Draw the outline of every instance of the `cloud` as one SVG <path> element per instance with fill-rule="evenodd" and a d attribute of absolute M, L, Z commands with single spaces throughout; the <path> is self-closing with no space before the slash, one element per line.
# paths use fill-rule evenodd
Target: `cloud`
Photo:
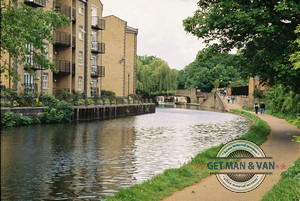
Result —
<path fill-rule="evenodd" d="M 197 0 L 120 0 L 100 0 L 103 4 L 103 16 L 111 15 L 112 14 L 128 22 L 128 25 L 139 29 L 138 38 L 138 55 L 151 55 L 156 56 L 166 61 L 171 68 L 179 69 L 183 68 L 194 60 L 198 51 L 204 48 L 204 44 L 194 36 L 185 32 L 182 23 L 183 20 L 192 15 L 197 8 Z"/>

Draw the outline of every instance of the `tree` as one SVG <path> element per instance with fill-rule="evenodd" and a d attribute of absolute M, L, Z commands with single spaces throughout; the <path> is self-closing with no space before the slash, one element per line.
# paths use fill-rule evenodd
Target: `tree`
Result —
<path fill-rule="evenodd" d="M 193 17 L 189 17 L 183 21 L 185 30 L 200 38 L 204 38 L 206 43 L 209 45 L 217 40 L 218 44 L 214 46 L 221 52 L 226 52 L 235 48 L 241 50 L 241 63 L 243 67 L 243 71 L 249 76 L 259 76 L 262 81 L 267 81 L 272 85 L 279 83 L 289 86 L 296 91 L 300 92 L 300 70 L 293 70 L 293 66 L 288 57 L 296 50 L 297 44 L 294 42 L 298 36 L 294 31 L 299 23 L 300 9 L 300 1 L 296 0 L 285 0 L 281 1 L 273 0 L 264 1 L 252 0 L 200 0 L 198 3 L 199 9 L 195 12 Z"/>
<path fill-rule="evenodd" d="M 295 42 L 298 43 L 298 50 L 293 53 L 290 57 L 290 61 L 293 62 L 294 68 L 295 70 L 300 69 L 300 37 L 298 38 L 297 38 Z M 295 33 L 296 33 L 300 34 L 300 23 L 295 31 Z"/>
<path fill-rule="evenodd" d="M 210 92 L 214 88 L 214 84 L 215 80 L 219 80 L 219 87 L 227 87 L 231 82 L 235 82 L 235 80 L 241 76 L 238 72 L 239 68 L 238 59 L 239 61 L 239 56 L 226 53 L 220 53 L 216 52 L 215 46 L 213 46 L 199 52 L 197 56 L 195 61 L 186 66 L 183 70 L 179 72 L 178 82 L 186 88 L 197 88 L 202 90 L 200 91 L 205 91 Z"/>
<path fill-rule="evenodd" d="M 18 75 L 14 75 L 14 70 L 9 65 L 9 59 L 4 55 L 9 55 L 10 58 L 18 58 L 18 63 L 24 63 L 27 55 L 31 55 L 34 62 L 40 65 L 45 69 L 49 69 L 55 71 L 54 65 L 45 55 L 48 53 L 45 44 L 46 42 L 53 43 L 53 36 L 52 34 L 56 27 L 70 24 L 70 20 L 69 18 L 54 11 L 55 9 L 44 11 L 40 8 L 34 9 L 26 5 L 18 3 L 18 7 L 16 9 L 14 1 L 9 1 L 7 4 L 5 0 L 1 0 L 1 40 L 0 38 L 1 46 L 1 53 L 0 57 L 1 63 L 1 72 L 15 81 L 18 81 Z M 27 48 L 28 45 L 31 45 L 35 48 Z M 31 73 L 30 66 L 27 67 Z"/>
<path fill-rule="evenodd" d="M 138 56 L 137 63 L 137 90 L 146 95 L 152 95 L 169 94 L 174 93 L 177 88 L 177 80 L 178 72 L 174 69 L 170 69 L 167 63 L 161 59 L 157 58 L 153 56 Z"/>

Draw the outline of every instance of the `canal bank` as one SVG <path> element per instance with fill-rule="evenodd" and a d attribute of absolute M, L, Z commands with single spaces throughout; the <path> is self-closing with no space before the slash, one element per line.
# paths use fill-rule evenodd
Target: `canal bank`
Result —
<path fill-rule="evenodd" d="M 263 199 L 267 192 L 271 190 L 273 186 L 277 184 L 280 179 L 281 173 L 294 163 L 300 156 L 300 144 L 292 141 L 293 136 L 300 136 L 300 130 L 295 126 L 291 125 L 284 120 L 268 115 L 255 115 L 258 118 L 269 124 L 271 131 L 266 141 L 260 146 L 266 156 L 272 157 L 276 164 L 280 164 L 287 168 L 277 168 L 271 172 L 273 173 L 267 176 L 259 187 L 250 192 L 244 193 L 236 193 L 228 190 L 221 186 L 219 182 L 214 175 L 208 177 L 195 184 L 178 191 L 163 200 L 165 201 L 198 200 L 224 200 L 224 198 L 229 198 L 232 200 L 258 201 Z M 225 107 L 229 110 L 236 109 L 242 110 L 241 106 L 237 104 L 225 103 L 224 100 Z M 275 200 L 288 200 L 288 195 L 283 193 L 282 198 L 276 197 Z M 299 193 L 297 198 L 291 200 L 299 200 Z M 250 112 L 253 116 L 255 112 Z M 269 197 L 265 200 L 273 199 Z M 284 191 L 284 188 L 279 190 Z"/>

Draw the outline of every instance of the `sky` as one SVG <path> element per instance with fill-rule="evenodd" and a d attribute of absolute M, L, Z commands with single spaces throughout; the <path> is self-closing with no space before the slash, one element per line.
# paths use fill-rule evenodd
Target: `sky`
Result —
<path fill-rule="evenodd" d="M 190 63 L 194 61 L 199 50 L 203 49 L 205 46 L 201 39 L 197 39 L 197 37 L 185 32 L 181 21 L 185 19 L 189 16 L 192 16 L 197 9 L 197 0 L 100 0 L 103 4 L 103 16 L 114 15 L 127 22 L 127 25 L 138 29 L 138 45 L 137 54 L 140 56 L 146 55 L 151 56 L 155 56 L 162 59 L 168 63 L 169 67 L 180 70 Z"/>

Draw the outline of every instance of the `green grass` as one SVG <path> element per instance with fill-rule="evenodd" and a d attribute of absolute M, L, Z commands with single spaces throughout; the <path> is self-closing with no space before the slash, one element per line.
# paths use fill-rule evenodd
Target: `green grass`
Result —
<path fill-rule="evenodd" d="M 111 197 L 106 198 L 109 201 L 121 200 L 124 201 L 141 201 L 139 200 L 147 201 L 151 201 L 160 200 L 170 195 L 176 191 L 180 190 L 186 187 L 194 184 L 198 182 L 202 179 L 210 175 L 210 173 L 214 171 L 207 168 L 202 168 L 204 164 L 205 166 L 209 162 L 218 161 L 209 157 L 215 157 L 223 145 L 223 144 L 211 148 L 199 154 L 195 157 L 191 159 L 191 161 L 179 168 L 170 169 L 166 170 L 162 173 L 140 184 L 132 186 L 126 189 L 120 189 L 118 193 Z M 254 120 L 254 122 L 247 133 L 240 137 L 240 139 L 246 139 L 251 141 L 259 145 L 263 143 L 267 138 L 267 136 L 270 132 L 270 128 L 267 123 L 259 118 L 255 115 L 251 114 L 241 111 L 236 110 L 232 110 L 232 112 L 245 115 Z M 222 162 L 233 162 L 238 160 L 231 160 L 222 160 Z M 202 166 L 201 169 L 196 169 L 197 164 Z M 214 170 L 215 173 L 218 170 Z"/>
<path fill-rule="evenodd" d="M 300 118 L 299 114 L 298 116 L 294 114 L 290 114 L 276 113 L 272 112 L 270 109 L 266 109 L 265 112 L 265 114 L 268 114 L 276 117 L 282 119 L 284 119 L 289 123 L 296 126 L 298 127 L 296 128 L 300 128 Z M 249 111 L 253 111 L 254 113 L 254 108 L 251 108 L 244 106 L 243 105 L 243 109 Z"/>
<path fill-rule="evenodd" d="M 262 201 L 274 201 L 272 200 L 281 201 L 299 201 L 300 199 L 300 158 L 298 158 L 287 170 L 281 173 L 281 178 L 279 182 L 263 197 Z"/>

